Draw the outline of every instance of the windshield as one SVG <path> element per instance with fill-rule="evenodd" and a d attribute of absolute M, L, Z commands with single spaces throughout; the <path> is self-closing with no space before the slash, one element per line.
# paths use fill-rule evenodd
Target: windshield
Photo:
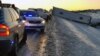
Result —
<path fill-rule="evenodd" d="M 21 11 L 20 14 L 20 16 L 29 17 L 37 17 L 39 15 L 34 11 Z"/>

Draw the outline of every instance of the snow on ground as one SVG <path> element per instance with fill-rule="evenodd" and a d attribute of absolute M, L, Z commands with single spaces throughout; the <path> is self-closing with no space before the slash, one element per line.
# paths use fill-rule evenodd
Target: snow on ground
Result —
<path fill-rule="evenodd" d="M 59 17 L 54 16 L 53 15 L 52 20 L 49 21 L 46 27 L 46 34 L 49 36 L 48 41 L 46 48 L 46 52 L 48 55 L 46 56 L 100 56 L 100 31 L 99 33 L 98 29 L 91 27 L 91 26 L 79 23 L 66 20 Z"/>
<path fill-rule="evenodd" d="M 100 22 L 100 13 L 95 13 L 89 12 L 85 12 L 83 13 L 79 13 L 82 14 L 86 15 L 91 16 L 92 20 L 91 19 L 92 24 L 95 24 Z"/>

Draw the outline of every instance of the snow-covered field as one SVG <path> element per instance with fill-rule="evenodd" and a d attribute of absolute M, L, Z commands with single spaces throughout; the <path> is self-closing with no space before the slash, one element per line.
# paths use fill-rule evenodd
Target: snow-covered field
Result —
<path fill-rule="evenodd" d="M 47 56 L 100 56 L 100 31 L 97 29 L 88 25 L 75 22 L 69 21 L 59 17 L 53 16 L 52 18 L 48 23 L 46 27 L 46 34 L 49 36 L 48 41 L 46 48 L 46 50 Z"/>

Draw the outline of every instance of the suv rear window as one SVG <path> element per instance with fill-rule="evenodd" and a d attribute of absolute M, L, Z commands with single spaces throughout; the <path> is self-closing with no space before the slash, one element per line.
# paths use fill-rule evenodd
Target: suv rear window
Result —
<path fill-rule="evenodd" d="M 0 7 L 0 23 L 4 22 L 3 21 L 3 11 Z"/>
<path fill-rule="evenodd" d="M 0 19 L 4 18 L 3 17 L 3 12 L 1 8 L 0 10 Z"/>
<path fill-rule="evenodd" d="M 29 17 L 37 17 L 39 15 L 34 11 L 20 11 L 20 16 Z"/>

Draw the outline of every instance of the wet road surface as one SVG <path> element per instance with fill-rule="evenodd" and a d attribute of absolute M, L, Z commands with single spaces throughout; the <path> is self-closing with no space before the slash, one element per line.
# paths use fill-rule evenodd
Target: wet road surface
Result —
<path fill-rule="evenodd" d="M 27 36 L 27 40 L 25 45 L 19 50 L 18 55 L 19 56 L 44 56 L 45 55 L 44 52 L 45 54 L 45 49 L 47 38 L 47 36 L 43 33 L 38 32 L 40 31 L 34 31 L 27 33 L 28 35 Z"/>
<path fill-rule="evenodd" d="M 100 30 L 96 29 L 95 27 L 91 27 L 90 25 L 78 23 L 73 21 L 66 20 L 63 18 L 58 17 L 54 16 L 51 21 L 50 20 L 46 28 L 46 31 L 49 31 L 45 33 L 49 36 L 47 43 L 48 42 L 47 46 L 46 50 L 47 49 L 48 56 L 100 56 Z"/>

